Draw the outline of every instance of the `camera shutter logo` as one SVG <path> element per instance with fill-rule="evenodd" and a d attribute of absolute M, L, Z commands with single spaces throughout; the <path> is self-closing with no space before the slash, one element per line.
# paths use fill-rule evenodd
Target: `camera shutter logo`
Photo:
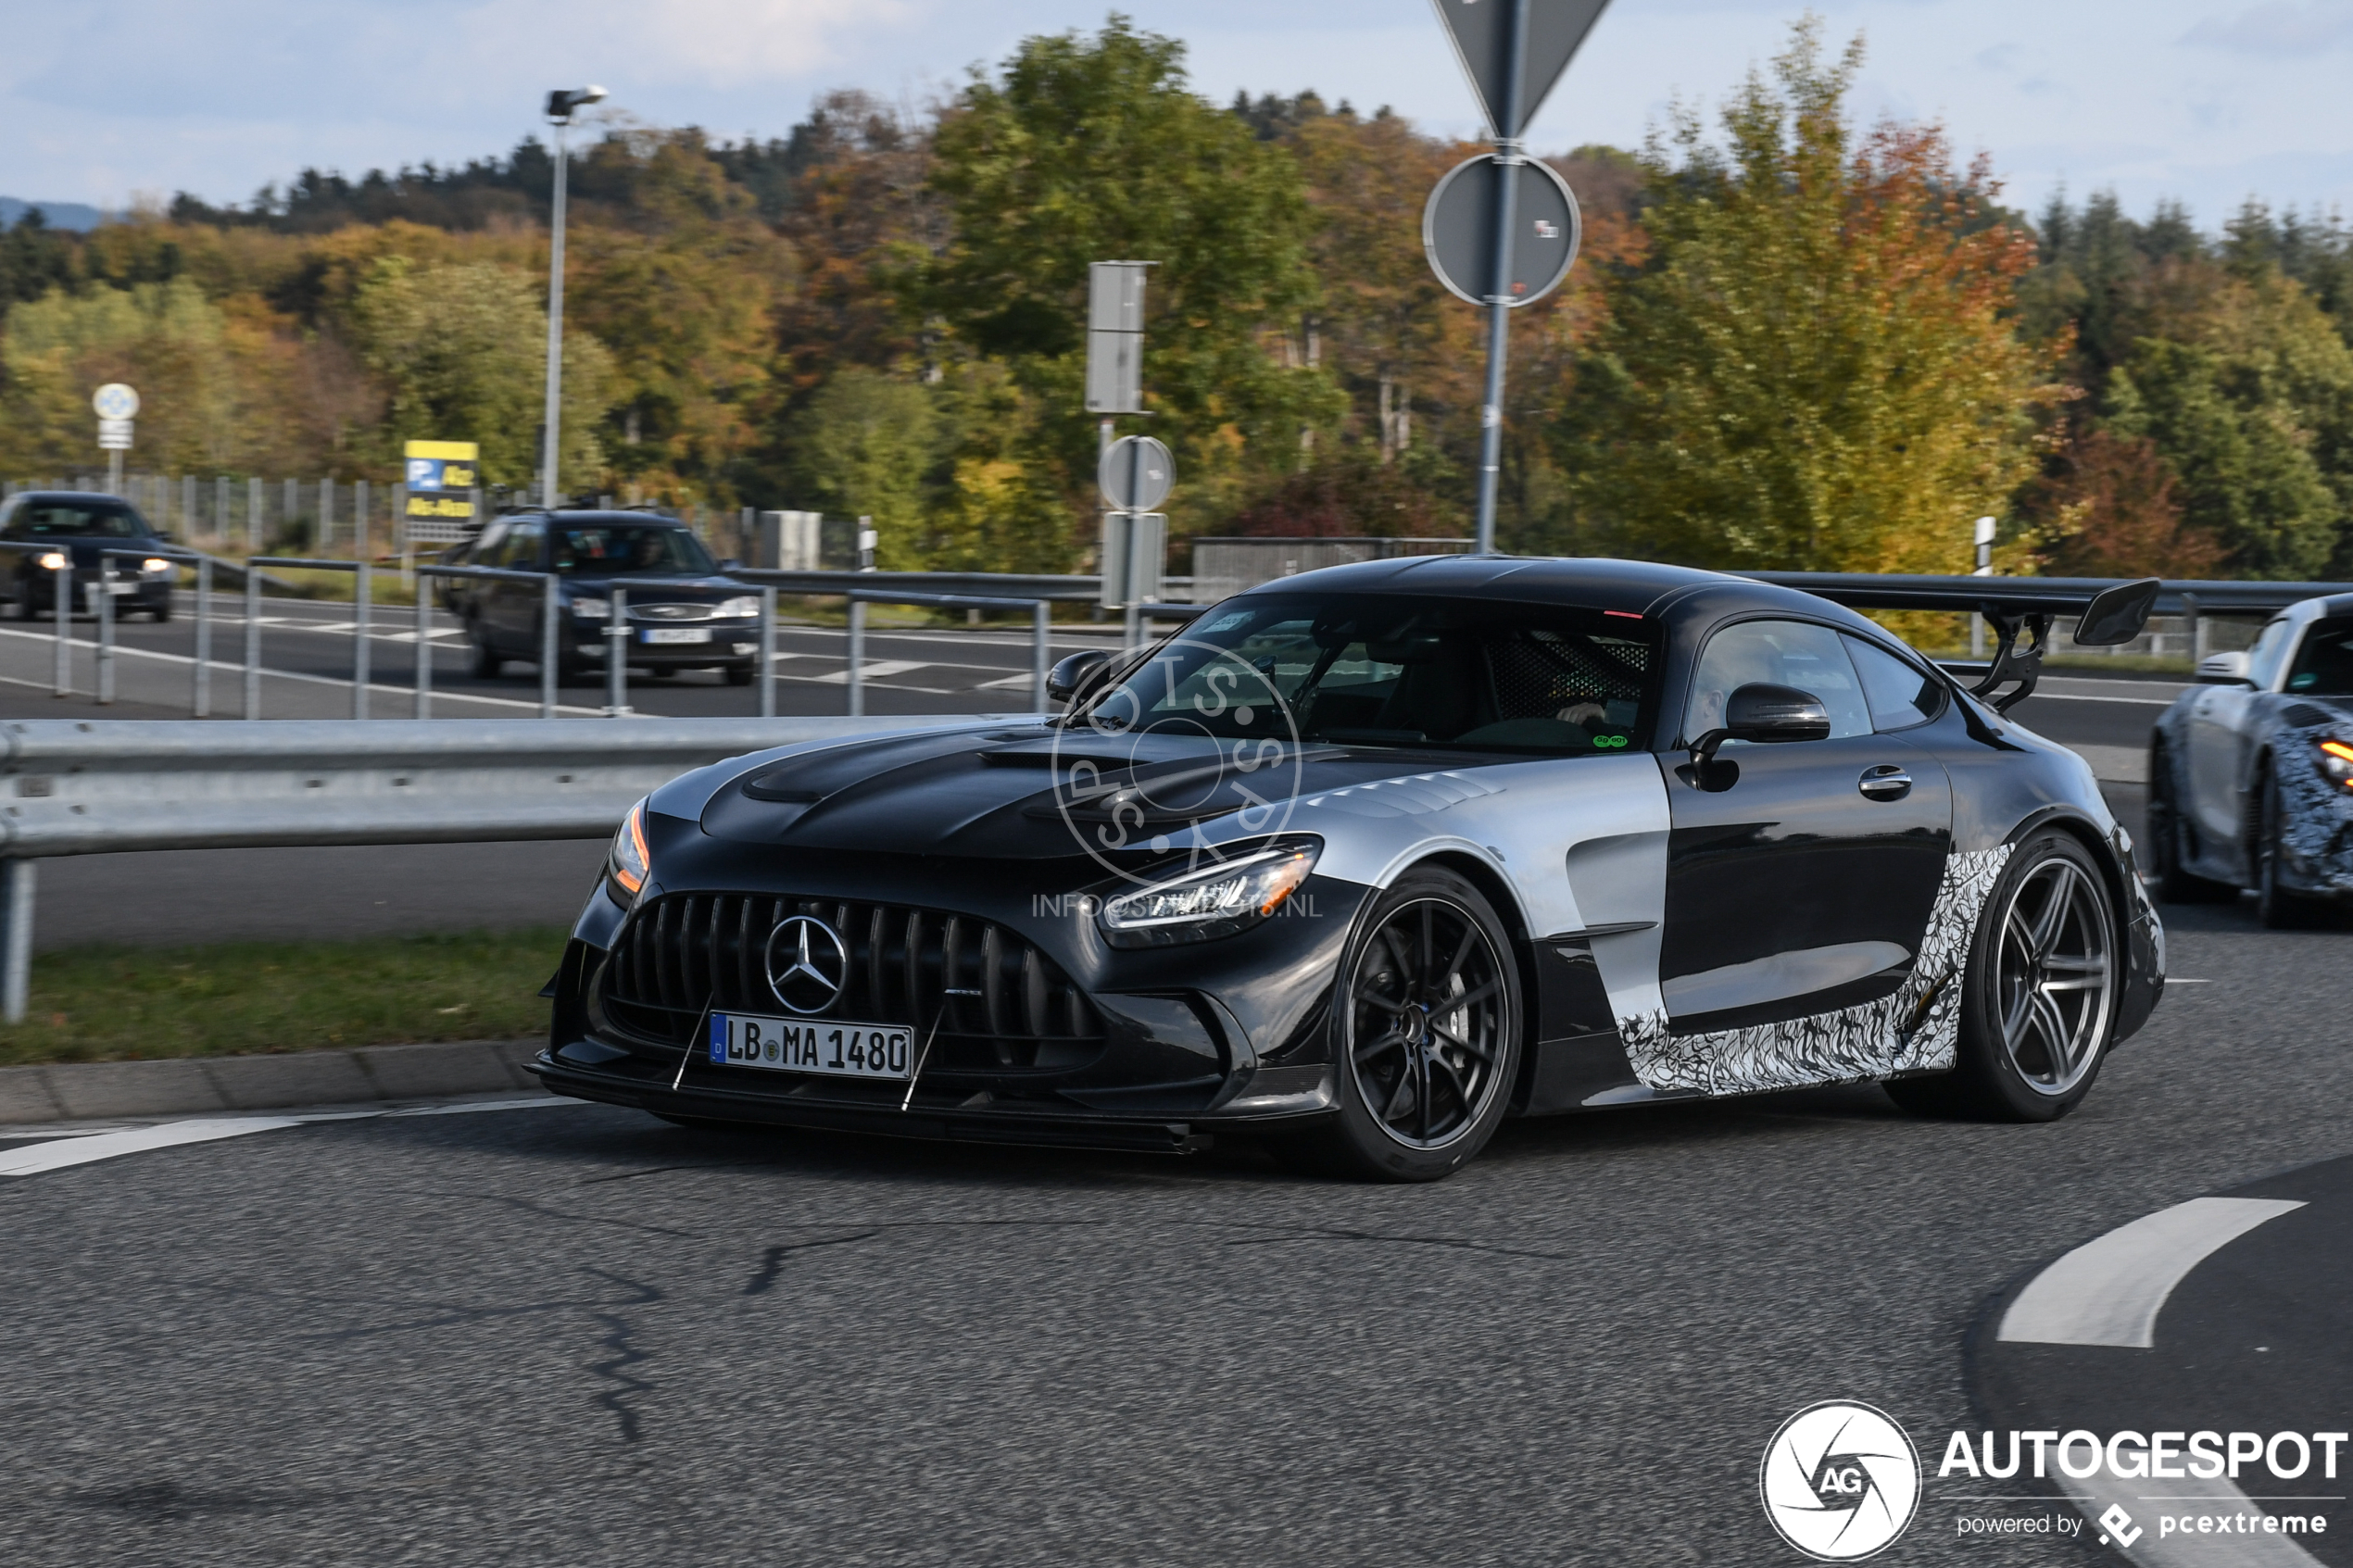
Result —
<path fill-rule="evenodd" d="M 841 936 L 825 922 L 812 916 L 794 916 L 777 924 L 767 943 L 767 972 L 772 990 L 785 1008 L 800 1015 L 817 1015 L 834 1005 L 848 982 L 849 964 L 848 948 Z"/>
<path fill-rule="evenodd" d="M 1790 1545 L 1818 1562 L 1852 1562 L 1870 1557 L 1893 1543 L 1912 1521 L 1921 1486 L 1918 1452 L 1902 1428 L 1891 1417 L 1870 1406 L 1846 1401 L 1827 1401 L 1805 1409 L 1784 1422 L 1768 1445 L 1759 1472 L 1760 1497 L 1768 1520 Z"/>

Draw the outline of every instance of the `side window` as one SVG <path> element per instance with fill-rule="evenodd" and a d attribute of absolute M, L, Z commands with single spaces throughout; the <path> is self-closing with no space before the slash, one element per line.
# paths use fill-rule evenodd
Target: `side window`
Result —
<path fill-rule="evenodd" d="M 2271 689 L 2289 641 L 2289 624 L 2284 619 L 2275 619 L 2266 624 L 2249 653 L 2249 675 L 2256 689 L 2259 691 Z"/>
<path fill-rule="evenodd" d="M 1910 728 L 1935 717 L 1943 708 L 1944 689 L 1939 683 L 1892 654 L 1865 640 L 1842 634 L 1859 678 L 1874 729 L 1884 733 Z"/>
<path fill-rule="evenodd" d="M 535 522 L 523 522 L 516 525 L 508 533 L 499 565 L 509 570 L 532 571 L 540 569 L 540 546 L 543 532 L 541 525 Z"/>
<path fill-rule="evenodd" d="M 2353 696 L 2353 617 L 2316 621 L 2309 626 L 2284 689 L 2294 693 L 2337 696 Z"/>
<path fill-rule="evenodd" d="M 476 540 L 466 557 L 466 564 L 488 568 L 499 567 L 503 562 L 508 525 L 503 522 L 492 522 Z"/>
<path fill-rule="evenodd" d="M 1822 701 L 1831 720 L 1832 739 L 1872 734 L 1869 709 L 1840 634 L 1827 627 L 1792 621 L 1753 621 L 1727 627 L 1711 637 L 1700 659 L 1683 727 L 1686 741 L 1720 725 L 1728 696 L 1740 686 L 1754 684 L 1780 684 L 1808 692 Z"/>

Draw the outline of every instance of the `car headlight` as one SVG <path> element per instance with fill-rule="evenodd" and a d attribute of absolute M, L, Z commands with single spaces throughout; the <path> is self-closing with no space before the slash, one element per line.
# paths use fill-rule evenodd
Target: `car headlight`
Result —
<path fill-rule="evenodd" d="M 610 608 L 609 599 L 582 597 L 572 600 L 572 613 L 577 618 L 599 620 L 609 619 Z"/>
<path fill-rule="evenodd" d="M 1233 935 L 1274 915 L 1312 872 L 1321 847 L 1319 840 L 1284 840 L 1231 861 L 1190 872 L 1104 900 L 1097 916 L 1106 939 L 1114 947 L 1132 947 L 1170 945 Z"/>
<path fill-rule="evenodd" d="M 161 576 L 174 571 L 174 562 L 159 558 L 148 558 L 142 562 L 142 568 L 145 573 L 151 576 Z"/>
<path fill-rule="evenodd" d="M 69 563 L 67 556 L 63 552 L 50 551 L 36 557 L 36 563 L 40 568 L 54 571 L 66 569 Z"/>
<path fill-rule="evenodd" d="M 614 838 L 608 857 L 607 893 L 625 909 L 632 906 L 650 873 L 650 860 L 645 831 L 646 802 L 642 799 L 631 808 Z"/>
<path fill-rule="evenodd" d="M 2322 774 L 2334 783 L 2353 790 L 2353 746 L 2340 740 L 2329 739 L 2316 742 L 2316 760 Z"/>
<path fill-rule="evenodd" d="M 755 617 L 759 613 L 761 601 L 757 596 L 740 596 L 723 600 L 716 608 L 715 615 L 720 618 L 743 618 Z"/>

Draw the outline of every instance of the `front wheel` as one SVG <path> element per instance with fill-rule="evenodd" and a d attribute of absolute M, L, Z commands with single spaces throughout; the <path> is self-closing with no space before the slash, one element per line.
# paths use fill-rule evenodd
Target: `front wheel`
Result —
<path fill-rule="evenodd" d="M 1505 1112 L 1519 1059 L 1523 1015 L 1519 980 L 1507 931 L 1476 886 L 1452 872 L 1428 868 L 1405 874 L 1377 900 L 1339 972 L 1334 1010 L 1339 1111 L 1302 1151 L 1322 1166 L 1356 1178 L 1398 1182 L 1431 1181 L 1450 1174 L 1483 1148 Z"/>
<path fill-rule="evenodd" d="M 2080 842 L 2062 831 L 2047 830 L 2020 844 L 1978 922 L 1963 983 L 1956 1066 L 1950 1073 L 1894 1081 L 1885 1086 L 1898 1104 L 1915 1111 L 2019 1122 L 2050 1122 L 2068 1114 L 2083 1099 L 2096 1076 L 2114 1025 L 2116 988 L 2123 967 L 2113 905 L 2103 872 Z"/>
<path fill-rule="evenodd" d="M 2255 841 L 2249 851 L 2255 872 L 2259 921 L 2265 929 L 2281 930 L 2309 929 L 2323 923 L 2324 909 L 2317 901 L 2283 885 L 2279 879 L 2279 846 L 2284 812 L 2276 776 L 2267 772 L 2259 783 Z"/>
<path fill-rule="evenodd" d="M 754 675 L 754 668 L 748 664 L 730 664 L 724 668 L 724 678 L 727 685 L 740 687 L 751 685 Z"/>
<path fill-rule="evenodd" d="M 491 647 L 486 632 L 477 620 L 470 620 L 467 626 L 471 655 L 470 670 L 473 678 L 486 680 L 497 679 L 503 668 L 503 661 Z"/>

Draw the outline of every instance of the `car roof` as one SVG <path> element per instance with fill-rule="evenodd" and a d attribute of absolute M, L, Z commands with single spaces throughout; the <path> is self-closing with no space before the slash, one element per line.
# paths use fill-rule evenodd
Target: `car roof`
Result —
<path fill-rule="evenodd" d="M 1687 619 L 1710 623 L 1734 615 L 1758 613 L 1799 614 L 1885 637 L 1886 633 L 1858 613 L 1818 596 L 1739 576 L 1667 564 L 1602 558 L 1545 558 L 1451 555 L 1409 557 L 1329 567 L 1261 583 L 1250 593 L 1278 593 L 1305 588 L 1327 592 L 1409 593 L 1563 604 L 1586 608 Z"/>
<path fill-rule="evenodd" d="M 128 500 L 102 492 L 82 492 L 61 490 L 25 490 L 8 497 L 7 504 L 12 507 L 24 502 L 69 503 L 103 506 L 125 511 L 136 511 Z"/>
<path fill-rule="evenodd" d="M 655 512 L 626 509 L 568 509 L 516 514 L 518 518 L 542 515 L 559 524 L 627 523 L 637 525 L 687 528 L 686 524 L 682 519 Z"/>

